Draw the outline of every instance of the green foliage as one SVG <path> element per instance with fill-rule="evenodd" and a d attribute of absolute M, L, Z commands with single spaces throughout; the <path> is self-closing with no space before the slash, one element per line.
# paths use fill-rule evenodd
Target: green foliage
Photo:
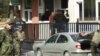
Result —
<path fill-rule="evenodd" d="M 0 16 L 4 17 L 2 18 L 7 18 L 9 13 L 9 0 L 0 0 Z"/>

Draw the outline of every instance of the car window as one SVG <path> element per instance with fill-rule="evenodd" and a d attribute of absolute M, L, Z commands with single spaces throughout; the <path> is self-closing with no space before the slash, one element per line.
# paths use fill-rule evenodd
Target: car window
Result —
<path fill-rule="evenodd" d="M 61 34 L 57 41 L 57 43 L 64 43 L 68 42 L 68 40 L 66 36 L 62 35 Z"/>
<path fill-rule="evenodd" d="M 56 40 L 58 36 L 58 34 L 51 36 L 47 41 L 46 43 L 55 43 Z"/>
<path fill-rule="evenodd" d="M 72 34 L 70 35 L 73 40 L 76 41 L 78 40 L 79 36 L 78 34 Z"/>

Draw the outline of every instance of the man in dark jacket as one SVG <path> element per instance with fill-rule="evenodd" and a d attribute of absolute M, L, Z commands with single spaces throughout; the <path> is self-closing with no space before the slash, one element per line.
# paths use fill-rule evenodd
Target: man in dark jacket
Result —
<path fill-rule="evenodd" d="M 69 22 L 69 18 L 68 20 L 61 11 L 62 10 L 57 10 L 54 17 L 55 25 L 56 29 L 57 27 L 57 32 L 65 32 L 69 30 L 67 29 L 68 27 L 67 23 Z"/>

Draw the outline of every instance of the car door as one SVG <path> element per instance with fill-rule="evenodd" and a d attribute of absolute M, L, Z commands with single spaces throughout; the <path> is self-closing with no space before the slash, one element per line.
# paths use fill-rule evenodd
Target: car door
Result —
<path fill-rule="evenodd" d="M 53 51 L 55 43 L 58 36 L 58 34 L 54 34 L 56 35 L 51 36 L 46 42 L 44 45 L 43 47 L 42 45 L 42 50 L 44 54 L 45 55 L 49 55 L 49 56 L 53 53 L 54 49 Z"/>
<path fill-rule="evenodd" d="M 61 56 L 64 51 L 67 47 L 65 46 L 68 46 L 68 40 L 67 36 L 61 34 L 58 39 L 56 43 L 55 44 L 55 49 L 54 47 L 55 55 L 59 56 L 57 55 L 60 55 Z"/>

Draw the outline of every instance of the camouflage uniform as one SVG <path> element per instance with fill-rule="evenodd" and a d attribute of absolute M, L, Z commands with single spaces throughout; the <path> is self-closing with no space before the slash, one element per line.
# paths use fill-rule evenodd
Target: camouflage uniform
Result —
<path fill-rule="evenodd" d="M 25 35 L 24 31 L 22 31 L 22 26 L 18 26 L 17 30 L 18 31 L 14 32 L 14 42 L 15 50 L 15 54 L 18 54 L 16 55 L 21 56 L 21 49 L 22 43 L 24 39 Z"/>
<path fill-rule="evenodd" d="M 22 28 L 26 26 L 25 25 L 26 23 L 22 20 L 20 20 L 16 18 L 16 19 L 12 21 L 14 22 L 12 28 L 13 32 L 15 32 L 16 31 L 18 26 L 22 26 Z"/>
<path fill-rule="evenodd" d="M 95 49 L 99 46 L 97 45 L 100 45 L 100 30 L 97 30 L 96 33 L 95 31 L 92 39 L 91 46 L 92 56 L 96 56 L 97 49 Z"/>
<path fill-rule="evenodd" d="M 12 31 L 13 33 L 13 38 L 14 36 L 13 41 L 14 45 L 15 53 L 16 54 L 19 56 L 21 56 L 21 49 L 20 51 L 21 45 L 22 43 L 24 38 L 23 37 L 25 36 L 24 31 L 22 31 L 24 26 L 25 29 L 25 22 L 21 19 L 20 15 L 20 11 L 16 11 L 16 17 L 13 21 Z"/>
<path fill-rule="evenodd" d="M 12 53 L 13 47 L 12 42 L 13 44 L 12 39 L 12 37 L 9 30 L 8 29 L 4 29 L 0 31 L 0 56 L 13 56 L 13 51 Z"/>

